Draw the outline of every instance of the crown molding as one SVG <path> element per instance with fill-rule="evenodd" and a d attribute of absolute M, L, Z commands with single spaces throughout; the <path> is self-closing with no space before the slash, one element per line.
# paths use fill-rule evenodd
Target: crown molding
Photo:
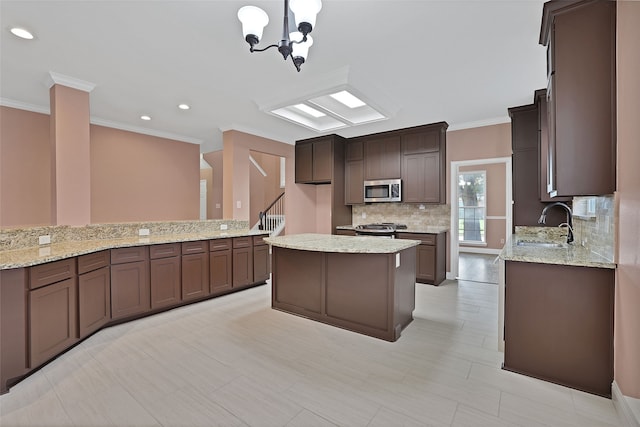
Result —
<path fill-rule="evenodd" d="M 45 82 L 46 87 L 49 88 L 56 84 L 68 87 L 87 92 L 91 92 L 96 86 L 96 84 L 76 78 L 51 71 L 49 71 L 48 75 Z"/>
<path fill-rule="evenodd" d="M 200 145 L 203 143 L 203 140 L 186 136 L 171 133 L 137 126 L 120 123 L 102 119 L 92 116 L 90 119 L 90 123 L 95 125 L 107 127 L 152 136 Z"/>
<path fill-rule="evenodd" d="M 34 112 L 39 113 L 46 114 L 50 114 L 50 106 L 43 106 L 32 104 L 27 103 L 6 98 L 0 98 L 0 105 L 12 108 Z"/>
<path fill-rule="evenodd" d="M 458 123 L 450 125 L 447 130 L 448 132 L 453 131 L 487 126 L 501 124 L 510 123 L 511 119 L 507 116 L 501 116 L 492 118 L 475 121 L 469 122 Z"/>

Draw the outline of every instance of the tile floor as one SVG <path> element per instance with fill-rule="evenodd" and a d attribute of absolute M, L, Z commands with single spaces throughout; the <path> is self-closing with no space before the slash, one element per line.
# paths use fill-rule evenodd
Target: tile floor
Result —
<path fill-rule="evenodd" d="M 0 426 L 40 426 L 296 426 L 300 427 L 363 426 L 620 426 L 620 421 L 610 400 L 501 370 L 502 354 L 496 350 L 497 286 L 469 281 L 446 281 L 440 286 L 417 285 L 415 318 L 395 344 L 378 340 L 270 309 L 270 285 L 262 286 L 107 329 L 101 331 L 0 396 Z"/>
<path fill-rule="evenodd" d="M 497 255 L 459 252 L 459 265 L 458 280 L 465 280 L 488 283 L 498 284 L 499 265 L 496 261 Z"/>

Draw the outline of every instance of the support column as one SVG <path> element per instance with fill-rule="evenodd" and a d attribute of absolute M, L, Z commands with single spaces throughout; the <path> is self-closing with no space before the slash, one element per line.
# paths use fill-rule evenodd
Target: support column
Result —
<path fill-rule="evenodd" d="M 50 72 L 51 77 L 50 96 L 51 114 L 50 118 L 51 168 L 51 225 L 69 225 L 80 226 L 91 223 L 90 150 L 90 118 L 89 93 L 95 85 Z"/>

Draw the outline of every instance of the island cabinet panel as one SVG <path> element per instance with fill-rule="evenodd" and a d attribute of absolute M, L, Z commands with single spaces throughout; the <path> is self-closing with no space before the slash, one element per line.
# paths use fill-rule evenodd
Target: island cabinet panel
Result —
<path fill-rule="evenodd" d="M 83 338 L 98 330 L 111 320 L 111 306 L 110 269 L 107 265 L 78 276 L 78 309 L 79 337 Z M 78 263 L 80 268 L 80 259 L 83 257 L 78 257 Z M 107 255 L 109 251 L 104 251 Z"/>
<path fill-rule="evenodd" d="M 113 320 L 120 319 L 144 313 L 151 309 L 150 294 L 149 253 L 149 246 L 111 249 L 111 312 Z"/>
<path fill-rule="evenodd" d="M 401 178 L 401 140 L 399 135 L 392 135 L 390 136 L 378 136 L 366 138 L 364 142 L 364 180 L 391 179 L 397 179 Z"/>
<path fill-rule="evenodd" d="M 396 341 L 405 327 L 413 320 L 412 314 L 415 307 L 415 267 L 416 257 L 415 246 L 396 253 L 369 253 L 319 252 L 311 250 L 296 250 L 273 245 L 272 304 L 273 308 L 388 341 Z"/>
<path fill-rule="evenodd" d="M 182 242 L 182 260 L 181 264 L 182 270 L 182 300 L 192 300 L 206 297 L 210 294 L 209 275 L 209 241 Z"/>
<path fill-rule="evenodd" d="M 253 245 L 251 237 L 238 237 L 233 239 L 233 254 L 232 258 L 233 264 L 232 282 L 234 288 L 244 287 L 253 283 Z"/>
<path fill-rule="evenodd" d="M 29 318 L 30 368 L 35 368 L 61 352 L 78 341 L 77 306 L 77 277 L 73 277 L 33 290 L 29 292 Z"/>
<path fill-rule="evenodd" d="M 544 4 L 540 43 L 548 47 L 548 80 L 547 95 L 550 168 L 549 172 L 548 191 L 553 196 L 601 195 L 614 193 L 616 189 L 616 77 L 615 73 L 616 49 L 616 1 L 587 1 L 548 2 Z"/>
<path fill-rule="evenodd" d="M 291 312 L 305 316 L 320 315 L 323 311 L 323 284 L 325 280 L 324 255 L 319 252 L 308 252 L 274 247 L 273 281 L 277 283 L 272 292 L 272 303 L 275 308 L 279 307 Z"/>
<path fill-rule="evenodd" d="M 545 380 L 599 395 L 610 397 L 613 378 L 613 318 L 615 269 L 610 269 L 507 261 L 505 265 L 505 338 L 504 369 Z"/>
<path fill-rule="evenodd" d="M 10 385 L 16 382 L 20 377 L 28 372 L 28 361 L 27 342 L 28 308 L 27 304 L 28 292 L 28 268 L 18 268 L 17 269 L 1 270 L 0 275 L 1 284 L 0 289 L 0 394 L 5 393 Z"/>
<path fill-rule="evenodd" d="M 395 260 L 388 256 L 377 256 L 370 254 L 334 254 L 328 253 L 327 258 L 326 299 L 325 314 L 339 321 L 361 324 L 377 330 L 384 331 L 388 328 L 389 320 L 392 315 L 390 303 L 393 297 L 392 290 L 387 284 L 393 281 L 393 275 L 395 268 Z M 348 271 L 353 271 L 353 265 L 367 265 L 367 269 L 359 269 L 353 274 L 344 274 Z M 364 298 L 352 299 L 352 295 L 362 295 Z"/>
<path fill-rule="evenodd" d="M 209 248 L 210 252 L 209 256 L 210 262 L 210 292 L 215 295 L 227 292 L 232 289 L 232 238 L 222 239 L 211 240 Z"/>
<path fill-rule="evenodd" d="M 269 247 L 264 240 L 264 236 L 253 236 L 253 283 L 259 283 L 264 282 L 269 279 L 270 273 L 270 266 Z"/>

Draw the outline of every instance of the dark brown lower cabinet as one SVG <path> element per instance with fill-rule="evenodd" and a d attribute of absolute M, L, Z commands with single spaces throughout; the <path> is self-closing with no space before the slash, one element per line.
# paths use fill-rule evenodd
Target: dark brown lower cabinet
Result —
<path fill-rule="evenodd" d="M 191 254 L 182 256 L 182 297 L 184 301 L 204 298 L 210 294 L 209 285 L 209 252 L 203 252 L 201 253 Z"/>
<path fill-rule="evenodd" d="M 98 269 L 78 276 L 78 309 L 79 331 L 79 337 L 83 338 L 96 331 L 106 324 L 111 320 L 111 302 L 110 279 L 110 270 L 108 265 Z"/>
<path fill-rule="evenodd" d="M 253 247 L 251 237 L 240 237 L 236 238 L 233 238 L 233 272 L 232 274 L 233 288 L 241 287 L 249 285 L 253 283 Z"/>
<path fill-rule="evenodd" d="M 225 249 L 212 251 L 209 255 L 210 261 L 210 288 L 211 294 L 218 294 L 223 293 L 232 289 L 232 251 L 229 241 L 229 246 Z"/>
<path fill-rule="evenodd" d="M 418 240 L 422 243 L 416 247 L 416 255 L 417 259 L 416 266 L 416 282 L 420 283 L 438 285 L 446 279 L 446 233 L 431 234 L 423 233 L 403 233 L 397 233 L 397 238 Z"/>
<path fill-rule="evenodd" d="M 263 239 L 263 236 L 254 236 L 253 241 L 253 282 L 256 283 L 264 282 L 269 279 L 270 273 L 270 266 L 269 247 Z"/>
<path fill-rule="evenodd" d="M 613 378 L 613 322 L 615 270 L 611 269 L 506 261 L 505 266 L 505 338 L 504 369 L 610 398 Z"/>
<path fill-rule="evenodd" d="M 181 281 L 181 260 L 179 256 L 167 257 L 169 258 L 151 259 L 150 262 L 151 297 L 151 308 L 154 309 L 178 304 L 182 300 Z"/>
<path fill-rule="evenodd" d="M 5 393 L 10 385 L 17 381 L 20 377 L 28 372 L 27 360 L 28 356 L 27 349 L 28 325 L 27 319 L 28 273 L 28 268 L 15 268 L 17 269 L 0 270 L 0 394 Z"/>
<path fill-rule="evenodd" d="M 111 312 L 113 320 L 144 313 L 150 310 L 151 306 L 150 297 L 149 260 L 149 247 L 135 247 L 131 248 L 111 249 Z M 129 261 L 122 263 L 117 263 L 123 260 Z"/>
<path fill-rule="evenodd" d="M 78 339 L 77 310 L 77 278 L 74 277 L 52 284 L 29 291 L 29 315 L 30 337 L 29 341 L 30 355 L 30 367 L 34 368 L 45 362 L 75 343 Z"/>

